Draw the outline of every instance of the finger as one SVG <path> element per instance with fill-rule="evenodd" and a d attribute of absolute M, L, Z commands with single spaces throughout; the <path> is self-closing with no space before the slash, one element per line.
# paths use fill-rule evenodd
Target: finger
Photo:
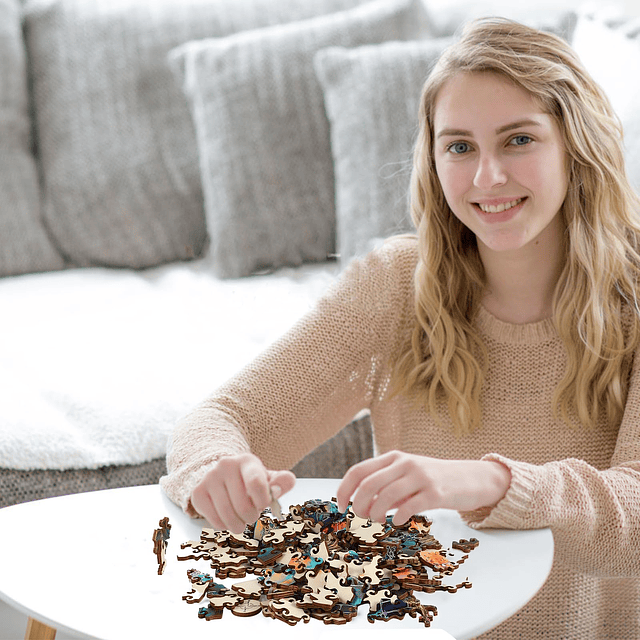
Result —
<path fill-rule="evenodd" d="M 262 510 L 266 508 L 271 500 L 268 481 L 268 473 L 261 461 L 256 457 L 252 457 L 241 466 L 240 471 L 245 495 L 248 501 L 243 512 L 244 517 L 254 517 L 252 522 L 256 520 Z"/>
<path fill-rule="evenodd" d="M 401 472 L 394 480 L 390 479 L 378 492 L 372 499 L 369 509 L 369 518 L 374 521 L 380 522 L 384 522 L 388 512 L 399 507 L 414 496 L 422 491 L 423 487 L 410 477 Z"/>
<path fill-rule="evenodd" d="M 285 470 L 280 471 L 268 471 L 268 479 L 271 495 L 274 499 L 278 499 L 283 495 L 292 490 L 295 485 L 296 477 L 291 471 Z"/>
<path fill-rule="evenodd" d="M 191 497 L 191 502 L 195 511 L 211 525 L 214 529 L 221 530 L 225 528 L 216 510 L 210 495 L 206 487 L 202 485 L 198 485 L 194 490 Z"/>
<path fill-rule="evenodd" d="M 242 477 L 241 467 L 236 461 L 223 459 L 220 463 L 220 473 L 223 479 L 221 490 L 215 497 L 214 503 L 220 517 L 225 523 L 227 529 L 234 532 L 241 533 L 247 524 L 255 521 L 260 514 L 248 495 Z"/>
<path fill-rule="evenodd" d="M 253 463 L 247 466 L 244 465 L 238 469 L 239 481 L 237 485 L 234 485 L 235 494 L 230 494 L 235 511 L 244 524 L 254 524 L 259 517 L 262 511 L 269 503 L 269 491 L 267 483 L 267 474 L 261 462 L 257 459 L 257 465 Z M 245 483 L 245 473 L 248 473 L 248 478 L 252 485 L 251 488 Z"/>
<path fill-rule="evenodd" d="M 388 453 L 378 457 L 368 459 L 354 465 L 347 471 L 341 482 L 336 495 L 339 509 L 343 512 L 347 508 L 349 501 L 356 492 L 363 480 L 380 469 L 390 464 L 390 457 Z"/>
<path fill-rule="evenodd" d="M 414 514 L 418 514 L 432 507 L 429 506 L 429 499 L 425 492 L 421 491 L 411 496 L 402 503 L 397 505 L 397 510 L 393 518 L 393 523 L 396 525 L 401 525 L 407 522 Z"/>
<path fill-rule="evenodd" d="M 397 497 L 393 497 L 393 490 L 397 491 L 402 490 L 402 496 L 406 495 L 406 486 L 407 482 L 401 465 L 392 464 L 373 473 L 362 481 L 353 500 L 353 510 L 361 517 L 368 518 L 378 521 L 384 521 L 387 509 L 396 501 Z M 389 489 L 393 485 L 393 489 Z"/>
<path fill-rule="evenodd" d="M 222 484 L 218 489 L 215 498 L 215 505 L 220 519 L 223 525 L 223 529 L 236 533 L 241 533 L 244 529 L 245 525 L 244 520 L 236 511 L 233 504 L 233 499 L 229 494 L 230 489 L 225 478 Z"/>

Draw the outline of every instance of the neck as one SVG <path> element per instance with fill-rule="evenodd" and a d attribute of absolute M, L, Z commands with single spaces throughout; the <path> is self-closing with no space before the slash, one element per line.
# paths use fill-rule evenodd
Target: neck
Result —
<path fill-rule="evenodd" d="M 553 295 L 564 264 L 564 250 L 561 233 L 550 233 L 547 239 L 538 238 L 524 247 L 512 252 L 495 252 L 478 243 L 481 258 L 484 265 L 487 283 L 482 303 L 489 312 L 502 321 L 517 324 L 533 323 L 551 317 L 553 313 Z"/>

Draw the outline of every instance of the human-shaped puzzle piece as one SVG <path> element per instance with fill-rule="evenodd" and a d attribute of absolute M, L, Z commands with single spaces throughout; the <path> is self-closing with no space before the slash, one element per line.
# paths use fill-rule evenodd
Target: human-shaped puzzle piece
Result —
<path fill-rule="evenodd" d="M 153 550 L 156 555 L 158 566 L 157 574 L 159 575 L 163 574 L 166 564 L 166 552 L 170 535 L 171 525 L 167 516 L 159 520 L 159 528 L 155 529 L 152 536 L 153 544 Z"/>

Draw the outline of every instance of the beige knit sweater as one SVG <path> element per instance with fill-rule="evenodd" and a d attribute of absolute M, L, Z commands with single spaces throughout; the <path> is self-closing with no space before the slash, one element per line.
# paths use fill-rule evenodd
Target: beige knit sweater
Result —
<path fill-rule="evenodd" d="M 489 368 L 483 392 L 483 424 L 468 436 L 456 437 L 450 424 L 437 425 L 430 415 L 402 397 L 389 397 L 390 363 L 413 324 L 413 275 L 417 259 L 417 242 L 398 237 L 361 260 L 354 261 L 337 284 L 321 300 L 315 309 L 258 359 L 207 399 L 177 426 L 168 455 L 169 474 L 160 481 L 169 496 L 191 514 L 190 493 L 212 463 L 222 455 L 249 450 L 260 456 L 268 468 L 289 469 L 310 450 L 340 430 L 360 409 L 370 409 L 377 453 L 395 449 L 442 458 L 497 459 L 510 467 L 513 481 L 504 499 L 490 511 L 461 514 L 473 527 L 552 528 L 556 549 L 554 568 L 545 586 L 525 608 L 485 636 L 490 638 L 559 639 L 640 639 L 640 359 L 636 357 L 629 384 L 626 412 L 621 424 L 599 424 L 597 429 L 573 428 L 553 418 L 551 397 L 565 367 L 565 353 L 551 320 L 525 325 L 504 324 L 482 309 L 476 323 L 488 348 Z"/>

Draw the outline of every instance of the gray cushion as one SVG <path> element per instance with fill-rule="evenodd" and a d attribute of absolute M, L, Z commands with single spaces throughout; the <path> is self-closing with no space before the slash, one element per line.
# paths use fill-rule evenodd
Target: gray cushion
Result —
<path fill-rule="evenodd" d="M 77 493 L 158 483 L 161 476 L 166 474 L 165 456 L 141 464 L 123 465 L 108 465 L 93 469 L 79 469 L 57 470 L 41 469 L 27 470 L 0 468 L 0 508 L 26 502 Z"/>
<path fill-rule="evenodd" d="M 409 42 L 393 42 L 351 49 L 332 47 L 319 52 L 315 59 L 316 71 L 324 90 L 325 103 L 331 126 L 331 143 L 335 166 L 337 231 L 338 252 L 343 263 L 372 249 L 377 240 L 396 233 L 413 230 L 409 212 L 409 186 L 412 164 L 412 151 L 417 131 L 419 99 L 424 81 L 449 39 Z"/>
<path fill-rule="evenodd" d="M 58 269 L 64 267 L 64 261 L 48 237 L 41 217 L 39 185 L 36 164 L 31 148 L 31 126 L 29 112 L 26 65 L 20 13 L 22 3 L 18 0 L 0 0 L 0 276 L 14 275 L 28 272 Z"/>
<path fill-rule="evenodd" d="M 49 229 L 70 260 L 78 266 L 103 265 L 139 268 L 200 255 L 207 243 L 196 143 L 190 113 L 166 63 L 167 51 L 191 39 L 226 35 L 248 29 L 309 17 L 359 4 L 363 0 L 232 0 L 114 0 L 99 2 L 80 0 L 33 0 L 26 5 L 25 30 L 32 70 L 34 97 L 46 200 L 45 216 Z"/>
<path fill-rule="evenodd" d="M 211 267 L 219 277 L 245 276 L 262 269 L 324 260 L 335 251 L 335 221 L 333 172 L 328 125 L 321 90 L 313 69 L 313 56 L 319 49 L 332 45 L 353 46 L 393 39 L 402 40 L 428 36 L 431 32 L 429 19 L 421 0 L 377 0 L 350 10 L 312 19 L 307 21 L 239 34 L 228 38 L 189 43 L 172 52 L 170 59 L 192 106 L 200 154 L 207 220 L 211 242 Z"/>

